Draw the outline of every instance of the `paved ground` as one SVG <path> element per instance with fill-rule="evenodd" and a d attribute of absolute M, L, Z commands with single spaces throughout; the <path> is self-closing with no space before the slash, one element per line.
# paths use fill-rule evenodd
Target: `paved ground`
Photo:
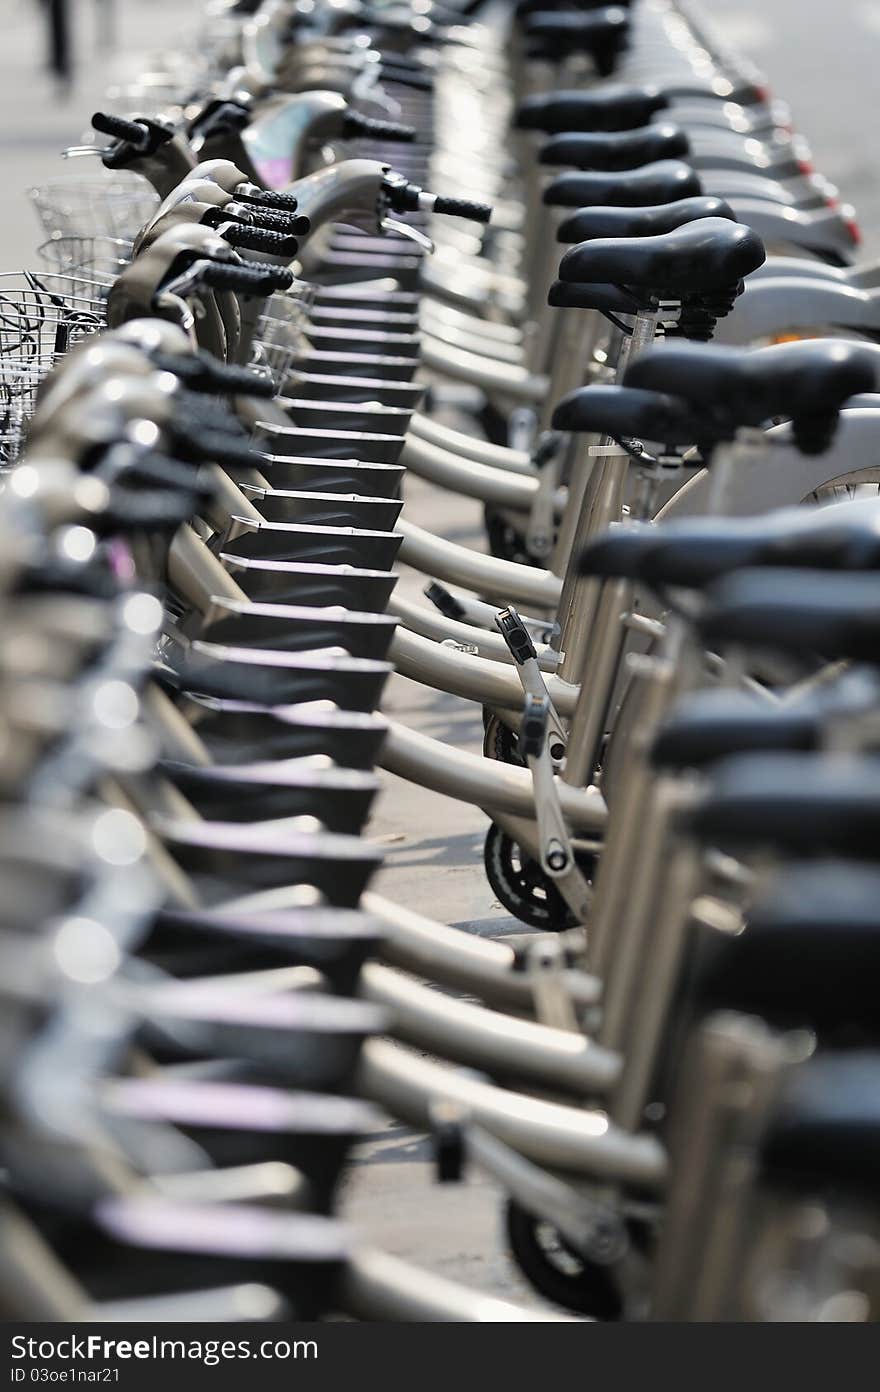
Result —
<path fill-rule="evenodd" d="M 100 106 L 107 88 L 147 69 L 150 51 L 190 31 L 200 6 L 165 0 L 103 0 L 70 0 L 74 19 L 75 81 L 70 91 L 62 94 L 45 69 L 44 58 L 46 40 L 40 0 L 0 0 L 0 185 L 3 191 L 0 224 L 0 272 L 36 265 L 35 249 L 41 238 L 38 223 L 25 192 L 33 184 L 96 171 L 100 167 L 93 158 L 71 164 L 59 158 L 62 149 L 79 141 L 89 127 L 90 114 Z M 98 17 L 106 4 L 116 13 L 117 46 L 112 53 L 100 50 Z"/>
<path fill-rule="evenodd" d="M 728 37 L 766 69 L 775 90 L 790 101 L 798 123 L 811 139 L 817 164 L 860 209 L 868 248 L 880 254 L 880 164 L 876 149 L 876 66 L 880 52 L 880 0 L 773 0 L 703 0 L 703 7 Z M 72 92 L 62 101 L 40 68 L 41 31 L 36 0 L 0 0 L 0 173 L 4 194 L 0 231 L 0 270 L 32 263 L 38 227 L 22 193 L 29 184 L 56 177 L 63 169 L 57 152 L 80 135 L 107 85 L 143 68 L 150 46 L 167 42 L 189 26 L 196 7 L 183 8 L 177 0 L 118 0 L 120 47 L 114 56 L 96 54 L 91 31 L 94 12 L 87 0 L 73 0 L 78 13 L 79 76 Z M 498 1201 L 491 1185 L 473 1175 L 463 1188 L 437 1188 L 422 1139 L 402 1126 L 388 1126 L 362 1148 L 346 1189 L 345 1211 L 368 1238 L 433 1270 L 465 1280 L 478 1289 L 531 1299 L 504 1253 L 498 1227 Z M 388 847 L 388 864 L 378 887 L 391 898 L 479 933 L 502 933 L 517 927 L 493 900 L 479 863 L 486 822 L 481 814 L 388 777 L 373 831 Z M 391 715 L 462 748 L 479 748 L 479 715 L 462 702 L 432 694 L 398 677 L 392 685 L 387 706 Z M 407 493 L 407 515 L 459 540 L 476 542 L 479 535 L 479 510 L 448 501 L 412 483 Z M 418 588 L 414 577 L 405 575 L 402 584 L 413 594 Z"/>
<path fill-rule="evenodd" d="M 877 75 L 880 64 L 880 0 L 763 0 L 699 0 L 699 8 L 741 53 L 747 54 L 764 69 L 774 93 L 791 105 L 796 125 L 811 142 L 816 168 L 838 185 L 843 198 L 855 205 L 864 235 L 866 253 L 880 255 L 880 159 L 877 144 L 878 115 Z"/>

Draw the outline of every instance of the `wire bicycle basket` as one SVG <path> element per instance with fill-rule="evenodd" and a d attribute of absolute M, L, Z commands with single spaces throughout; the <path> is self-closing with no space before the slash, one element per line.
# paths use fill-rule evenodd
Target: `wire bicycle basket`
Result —
<path fill-rule="evenodd" d="M 130 171 L 119 170 L 82 177 L 70 177 L 31 187 L 29 195 L 46 235 L 90 237 L 101 236 L 131 241 L 154 214 L 159 204 L 158 194 L 144 178 Z"/>
<path fill-rule="evenodd" d="M 28 422 L 33 414 L 39 385 L 52 368 L 75 344 L 99 331 L 106 323 L 105 301 L 78 296 L 73 289 L 77 281 L 53 272 L 24 272 L 0 274 L 0 467 L 8 467 L 18 458 Z"/>
<path fill-rule="evenodd" d="M 308 309 L 314 297 L 314 289 L 304 282 L 296 281 L 287 290 L 277 292 L 268 298 L 258 320 L 253 345 L 254 351 L 252 366 L 262 369 L 270 375 L 277 391 L 281 390 L 295 362 L 307 349 L 305 330 Z"/>
<path fill-rule="evenodd" d="M 50 271 L 62 275 L 68 283 L 67 292 L 79 299 L 92 300 L 97 307 L 105 301 L 113 284 L 120 273 L 131 261 L 133 250 L 132 240 L 101 235 L 61 234 L 55 233 L 37 248 L 38 255 Z"/>

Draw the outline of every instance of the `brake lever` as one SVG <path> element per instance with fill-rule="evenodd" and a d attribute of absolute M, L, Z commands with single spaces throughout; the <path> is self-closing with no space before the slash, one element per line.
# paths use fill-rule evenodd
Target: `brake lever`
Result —
<path fill-rule="evenodd" d="M 433 241 L 418 229 L 387 216 L 383 216 L 379 222 L 380 231 L 392 232 L 405 239 L 412 241 L 427 254 L 433 254 L 435 250 L 435 245 Z"/>

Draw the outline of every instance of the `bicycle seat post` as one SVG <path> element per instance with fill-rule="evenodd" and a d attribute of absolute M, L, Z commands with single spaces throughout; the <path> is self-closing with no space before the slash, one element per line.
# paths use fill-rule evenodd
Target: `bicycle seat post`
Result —
<path fill-rule="evenodd" d="M 607 435 L 595 446 L 589 446 L 593 461 L 587 472 L 587 485 L 584 503 L 576 519 L 570 550 L 576 554 L 598 530 L 620 520 L 624 499 L 624 491 L 629 472 L 629 455 Z M 588 581 L 584 583 L 569 566 L 565 576 L 558 614 L 560 629 L 558 644 L 563 656 L 558 675 L 567 680 L 576 680 L 583 669 L 586 647 L 598 600 L 598 589 Z M 634 319 L 631 336 L 623 339 L 614 379 L 620 382 L 628 365 L 653 343 L 657 331 L 658 309 L 639 310 Z"/>
<path fill-rule="evenodd" d="M 724 515 L 726 511 L 726 502 L 730 484 L 736 473 L 766 455 L 771 443 L 766 434 L 758 429 L 741 429 L 733 440 L 719 446 L 713 455 L 705 510 L 707 515 Z"/>

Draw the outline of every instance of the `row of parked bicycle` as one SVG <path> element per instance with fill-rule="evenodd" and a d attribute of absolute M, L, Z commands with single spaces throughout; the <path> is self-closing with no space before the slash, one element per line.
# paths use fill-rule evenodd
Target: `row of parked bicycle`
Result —
<path fill-rule="evenodd" d="M 32 191 L 46 234 L 41 267 L 0 285 L 0 388 L 3 404 L 2 714 L 4 1315 L 7 1319 L 308 1319 L 873 1321 L 880 1308 L 878 972 L 878 653 L 880 267 L 859 261 L 855 226 L 780 103 L 683 0 L 607 5 L 212 0 L 196 47 L 167 56 L 93 118 L 94 140 L 67 153 L 100 158 L 104 171 Z M 487 1170 L 505 1194 L 509 1252 L 546 1304 L 500 1301 L 366 1247 L 333 1213 L 348 1153 L 385 1113 L 435 1135 L 439 1179 Z M 383 855 L 369 828 L 382 769 L 486 812 L 486 887 L 524 927 L 513 943 L 474 936 L 368 890 Z M 378 713 L 391 670 L 483 710 L 482 756 Z M 414 523 L 400 496 L 405 473 L 485 506 L 486 551 Z M 423 603 L 396 593 L 398 564 L 423 575 Z"/>

